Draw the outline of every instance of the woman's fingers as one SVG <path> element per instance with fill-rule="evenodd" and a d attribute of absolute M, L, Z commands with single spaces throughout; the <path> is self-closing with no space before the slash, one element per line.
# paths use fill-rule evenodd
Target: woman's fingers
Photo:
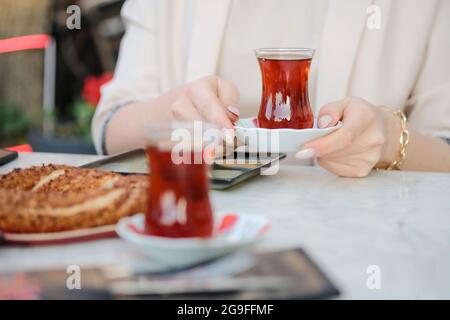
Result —
<path fill-rule="evenodd" d="M 198 121 L 202 120 L 202 117 L 197 110 L 191 101 L 187 96 L 183 95 L 181 95 L 172 105 L 172 113 L 173 117 L 175 120 L 184 121 Z"/>
<path fill-rule="evenodd" d="M 342 119 L 344 110 L 348 102 L 348 98 L 340 101 L 334 102 L 327 104 L 321 108 L 319 113 L 318 120 L 318 128 L 325 128 L 330 127 L 336 125 L 339 120 Z"/>
<path fill-rule="evenodd" d="M 238 107 L 239 98 L 239 94 L 238 90 L 235 85 L 230 82 L 220 78 L 218 78 L 218 96 L 224 107 L 226 108 L 228 117 L 233 123 L 239 119 L 240 113 Z"/>
<path fill-rule="evenodd" d="M 328 135 L 305 144 L 302 149 L 297 155 L 298 158 L 309 156 L 323 157 L 324 156 L 345 148 L 351 145 L 355 139 L 357 137 L 366 129 L 371 120 L 371 113 L 363 106 L 355 106 L 350 99 L 346 99 L 339 103 L 334 103 L 327 105 L 324 114 L 329 115 L 334 119 L 340 119 L 342 116 L 343 125 L 340 129 Z"/>
<path fill-rule="evenodd" d="M 185 86 L 183 95 L 172 105 L 172 111 L 175 119 L 192 120 L 204 120 L 213 124 L 220 128 L 233 129 L 233 123 L 239 119 L 239 111 L 238 107 L 239 95 L 237 88 L 232 83 L 215 76 L 208 76 L 195 81 L 190 84 Z"/>
<path fill-rule="evenodd" d="M 319 116 L 319 126 L 323 128 L 334 125 L 341 119 L 344 126 L 328 135 L 309 142 L 305 144 L 296 156 L 301 159 L 316 157 L 320 166 L 340 176 L 349 177 L 364 177 L 368 175 L 376 164 L 379 163 L 385 143 L 385 137 L 383 120 L 379 113 L 379 109 L 361 98 L 353 97 L 341 101 L 328 104 L 321 109 Z"/>
<path fill-rule="evenodd" d="M 227 113 L 226 108 L 222 103 L 218 96 L 218 82 L 217 77 L 208 77 L 208 78 L 199 80 L 187 87 L 187 94 L 198 111 L 206 121 L 213 123 L 222 128 L 228 128 L 232 129 L 233 125 Z"/>
<path fill-rule="evenodd" d="M 350 128 L 343 126 L 343 127 L 332 133 L 324 137 L 315 140 L 311 142 L 304 145 L 299 153 L 297 153 L 297 157 L 301 158 L 322 157 L 342 149 L 350 145 L 353 141 L 354 133 Z"/>

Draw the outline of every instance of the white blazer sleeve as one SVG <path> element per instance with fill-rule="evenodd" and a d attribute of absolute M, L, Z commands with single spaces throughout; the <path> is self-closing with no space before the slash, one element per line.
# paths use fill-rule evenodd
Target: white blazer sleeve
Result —
<path fill-rule="evenodd" d="M 421 71 L 411 96 L 408 102 L 409 118 L 409 122 L 417 129 L 421 132 L 437 137 L 446 138 L 450 138 L 450 37 L 448 33 L 450 29 L 450 1 L 441 1 L 436 14 L 435 24 L 430 35 L 426 57 Z"/>
<path fill-rule="evenodd" d="M 126 32 L 121 42 L 119 58 L 116 67 L 113 80 L 101 89 L 101 99 L 97 108 L 92 124 L 92 133 L 95 146 L 98 153 L 105 154 L 104 141 L 104 134 L 108 123 L 113 113 L 130 102 L 141 101 L 147 101 L 160 95 L 159 82 L 159 73 L 158 66 L 156 28 L 157 23 L 156 18 L 157 0 L 127 0 L 122 9 L 121 14 L 126 28 Z"/>

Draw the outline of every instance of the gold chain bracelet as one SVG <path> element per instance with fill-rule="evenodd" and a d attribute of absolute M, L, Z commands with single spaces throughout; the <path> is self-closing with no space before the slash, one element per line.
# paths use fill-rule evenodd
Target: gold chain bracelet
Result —
<path fill-rule="evenodd" d="M 388 111 L 392 113 L 400 120 L 401 128 L 401 133 L 399 142 L 400 144 L 399 153 L 399 157 L 388 166 L 384 170 L 394 170 L 392 169 L 400 170 L 400 165 L 404 160 L 406 156 L 406 148 L 409 142 L 409 138 L 410 136 L 409 132 L 407 128 L 407 118 L 405 114 L 400 110 L 394 110 L 390 108 L 386 107 L 382 107 L 382 109 Z"/>

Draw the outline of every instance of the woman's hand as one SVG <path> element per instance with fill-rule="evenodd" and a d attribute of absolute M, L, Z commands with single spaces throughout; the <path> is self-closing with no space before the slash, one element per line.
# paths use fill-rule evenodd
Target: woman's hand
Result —
<path fill-rule="evenodd" d="M 233 129 L 233 123 L 239 119 L 239 111 L 237 107 L 239 99 L 238 91 L 234 85 L 216 76 L 207 76 L 172 90 L 148 102 L 140 102 L 132 103 L 117 111 L 109 122 L 106 133 L 106 151 L 110 154 L 118 153 L 145 146 L 147 142 L 146 133 L 143 128 L 150 123 L 158 123 L 176 120 L 181 121 L 189 121 L 202 120 L 213 124 L 219 128 Z M 234 141 L 232 130 L 224 130 L 225 141 Z"/>
<path fill-rule="evenodd" d="M 233 129 L 233 123 L 239 119 L 239 110 L 237 107 L 239 100 L 239 94 L 237 88 L 231 83 L 216 76 L 207 76 L 194 81 L 188 84 L 183 88 L 181 93 L 178 97 L 171 105 L 171 112 L 174 119 L 181 121 L 188 121 L 203 120 L 214 124 L 221 128 Z"/>
<path fill-rule="evenodd" d="M 399 144 L 400 128 L 399 121 L 392 114 L 381 109 L 360 98 L 353 97 L 326 105 L 320 110 L 318 124 L 320 128 L 334 126 L 339 120 L 343 123 L 342 127 L 333 133 L 305 144 L 295 157 L 302 159 L 316 157 L 320 166 L 339 176 L 348 177 L 366 177 L 374 167 L 380 167 L 392 163 L 396 158 Z"/>

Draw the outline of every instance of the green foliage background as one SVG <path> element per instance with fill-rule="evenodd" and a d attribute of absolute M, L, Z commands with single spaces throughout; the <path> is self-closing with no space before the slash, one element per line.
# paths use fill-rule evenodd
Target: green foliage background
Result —
<path fill-rule="evenodd" d="M 26 114 L 19 108 L 14 104 L 8 103 L 0 104 L 0 137 L 8 138 L 12 138 L 24 136 L 28 132 L 30 122 Z"/>

